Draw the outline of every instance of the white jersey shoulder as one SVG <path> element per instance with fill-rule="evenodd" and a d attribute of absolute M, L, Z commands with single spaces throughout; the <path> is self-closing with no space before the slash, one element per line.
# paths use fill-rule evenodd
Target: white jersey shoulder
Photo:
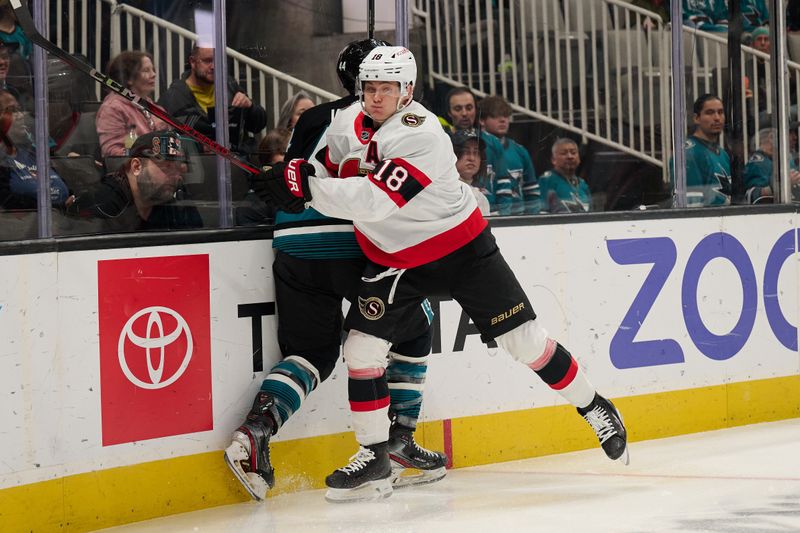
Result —
<path fill-rule="evenodd" d="M 381 126 L 374 138 L 378 146 L 378 152 L 381 160 L 400 158 L 422 171 L 431 178 L 445 176 L 458 182 L 458 176 L 455 170 L 456 159 L 450 138 L 444 131 L 435 115 L 418 102 L 413 102 L 408 106 L 394 115 Z"/>

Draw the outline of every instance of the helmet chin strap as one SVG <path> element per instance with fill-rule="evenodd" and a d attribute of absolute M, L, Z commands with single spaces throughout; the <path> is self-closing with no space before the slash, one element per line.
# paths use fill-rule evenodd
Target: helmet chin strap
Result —
<path fill-rule="evenodd" d="M 413 98 L 409 96 L 404 96 L 406 97 L 401 97 L 398 101 L 396 111 L 397 113 L 409 105 L 413 99 Z"/>

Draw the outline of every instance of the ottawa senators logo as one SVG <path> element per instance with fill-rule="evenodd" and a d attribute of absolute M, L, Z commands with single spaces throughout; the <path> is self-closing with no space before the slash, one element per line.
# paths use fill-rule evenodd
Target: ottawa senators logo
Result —
<path fill-rule="evenodd" d="M 401 123 L 409 127 L 417 127 L 423 124 L 426 117 L 418 115 L 411 113 L 405 113 L 401 118 Z"/>
<path fill-rule="evenodd" d="M 385 306 L 382 300 L 376 297 L 363 298 L 359 297 L 358 300 L 359 308 L 362 315 L 369 320 L 378 320 L 385 314 Z"/>

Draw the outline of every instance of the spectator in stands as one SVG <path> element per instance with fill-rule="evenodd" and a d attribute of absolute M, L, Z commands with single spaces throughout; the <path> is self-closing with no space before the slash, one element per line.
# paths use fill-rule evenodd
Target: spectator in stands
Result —
<path fill-rule="evenodd" d="M 754 118 L 758 118 L 758 127 L 772 122 L 772 116 L 768 111 L 769 94 L 772 90 L 775 79 L 774 70 L 770 81 L 767 77 L 767 69 L 768 59 L 756 58 L 755 64 L 752 60 L 747 60 L 744 64 L 747 92 L 746 92 L 748 111 L 751 124 L 755 124 Z M 770 54 L 771 39 L 769 27 L 758 27 L 752 34 L 752 41 L 751 46 L 755 49 L 766 54 Z M 794 71 L 790 69 L 789 98 L 791 116 L 796 116 L 797 112 L 796 100 L 797 88 L 794 77 Z M 758 95 L 758 104 L 756 109 L 754 99 L 754 95 Z"/>
<path fill-rule="evenodd" d="M 687 205 L 717 206 L 730 204 L 731 186 L 731 171 L 729 155 L 720 144 L 720 138 L 725 126 L 725 115 L 723 103 L 720 98 L 712 94 L 704 94 L 697 98 L 693 105 L 695 132 L 688 137 L 685 144 L 687 197 Z"/>
<path fill-rule="evenodd" d="M 181 139 L 177 133 L 164 130 L 145 134 L 138 137 L 130 150 L 130 154 L 121 167 L 115 172 L 106 176 L 97 184 L 89 189 L 77 192 L 66 204 L 66 211 L 68 215 L 84 218 L 98 218 L 107 220 L 107 231 L 127 231 L 196 228 L 202 227 L 202 221 L 195 206 L 179 205 L 175 200 L 186 168 L 187 160 Z"/>
<path fill-rule="evenodd" d="M 0 89 L 8 90 L 14 94 L 18 93 L 17 89 L 9 84 L 8 80 L 12 57 L 13 54 L 17 52 L 19 45 L 16 43 L 6 43 L 0 40 Z"/>
<path fill-rule="evenodd" d="M 258 160 L 261 165 L 271 165 L 279 161 L 283 161 L 283 158 L 286 154 L 286 149 L 289 145 L 289 140 L 292 136 L 292 132 L 283 128 L 276 128 L 268 131 L 258 146 Z"/>
<path fill-rule="evenodd" d="M 292 131 L 300 116 L 307 110 L 315 106 L 315 104 L 310 95 L 304 91 L 301 90 L 292 97 L 286 100 L 282 105 L 277 123 L 277 128 L 286 129 Z"/>
<path fill-rule="evenodd" d="M 774 196 L 771 186 L 773 164 L 772 159 L 774 151 L 774 133 L 772 128 L 766 128 L 759 131 L 759 148 L 752 153 L 744 169 L 744 179 L 748 203 L 773 203 Z M 789 154 L 789 176 L 792 186 L 792 199 L 800 202 L 800 170 L 793 158 Z"/>
<path fill-rule="evenodd" d="M 683 23 L 688 26 L 709 32 L 727 32 L 728 28 L 728 9 L 726 0 L 683 0 Z"/>
<path fill-rule="evenodd" d="M 253 190 L 248 190 L 242 201 L 235 209 L 235 219 L 237 225 L 271 224 L 275 218 L 275 209 L 272 204 L 263 202 Z M 276 128 L 268 131 L 259 145 L 257 152 L 257 161 L 260 166 L 270 166 L 284 159 L 292 132 L 283 128 Z"/>
<path fill-rule="evenodd" d="M 96 125 L 100 144 L 101 156 L 106 157 L 123 157 L 127 155 L 127 151 L 138 136 L 169 128 L 167 124 L 147 112 L 143 112 L 124 97 L 110 91 L 105 97 L 96 115 Z M 149 54 L 141 51 L 124 51 L 110 61 L 107 70 L 109 77 L 113 79 L 150 103 L 156 86 L 156 73 L 152 58 Z"/>
<path fill-rule="evenodd" d="M 268 131 L 260 143 L 257 152 L 259 163 L 262 165 L 271 165 L 284 159 L 291 135 L 291 130 L 280 128 L 276 128 Z"/>
<path fill-rule="evenodd" d="M 503 150 L 503 158 L 507 172 L 505 176 L 496 176 L 492 188 L 494 194 L 496 207 L 500 215 L 538 214 L 541 210 L 538 179 L 529 152 L 521 145 L 507 136 L 511 122 L 512 108 L 502 96 L 488 96 L 480 101 L 478 105 L 480 123 L 484 137 L 491 136 L 498 140 Z"/>
<path fill-rule="evenodd" d="M 0 149 L 0 207 L 6 210 L 13 209 L 36 209 L 38 202 L 38 177 L 35 147 L 33 145 L 30 129 L 34 125 L 31 116 L 22 110 L 15 96 L 7 90 L 0 90 L 0 139 L 4 149 Z M 54 207 L 63 207 L 69 195 L 68 186 L 51 166 L 49 173 L 51 202 Z"/>
<path fill-rule="evenodd" d="M 554 213 L 578 213 L 591 211 L 592 197 L 587 182 L 577 175 L 577 170 L 580 165 L 580 155 L 577 143 L 573 140 L 568 138 L 559 138 L 554 143 L 551 150 L 551 161 L 553 168 L 545 173 L 539 181 L 543 212 Z"/>
<path fill-rule="evenodd" d="M 766 54 L 770 54 L 770 47 L 771 43 L 770 38 L 769 28 L 765 26 L 762 26 L 755 29 L 752 33 L 752 47 L 757 50 Z"/>
<path fill-rule="evenodd" d="M 756 113 L 751 112 L 751 116 L 756 116 L 756 114 L 767 110 L 768 94 L 771 88 L 767 82 L 766 68 L 767 62 L 761 58 L 757 58 L 755 62 L 747 60 L 744 64 L 748 90 L 746 95 L 748 99 L 752 99 L 753 95 L 758 95 L 758 104 Z M 751 46 L 755 49 L 764 53 L 770 54 L 770 36 L 768 27 L 758 27 L 752 34 L 752 39 Z M 755 108 L 752 101 L 748 100 L 748 105 L 751 110 Z"/>
<path fill-rule="evenodd" d="M 159 104 L 175 117 L 191 126 L 208 137 L 215 138 L 215 85 L 214 49 L 194 46 L 191 51 L 188 59 L 189 69 L 182 74 L 181 78 L 173 82 L 169 88 L 159 99 Z M 233 150 L 242 154 L 251 154 L 256 148 L 256 134 L 266 127 L 267 117 L 265 109 L 251 100 L 232 77 L 228 77 L 227 85 L 229 100 L 229 127 L 230 143 Z"/>
<path fill-rule="evenodd" d="M 446 132 L 451 135 L 460 130 L 478 128 L 480 124 L 478 117 L 478 108 L 474 94 L 467 87 L 457 87 L 447 92 L 446 101 L 449 117 L 452 123 L 440 119 Z M 486 173 L 489 183 L 494 183 L 499 179 L 504 178 L 509 175 L 503 155 L 504 149 L 498 138 L 485 132 L 481 132 L 481 137 L 486 145 Z"/>
<path fill-rule="evenodd" d="M 7 0 L 0 0 L 0 41 L 11 45 L 16 44 L 20 49 L 20 54 L 25 60 L 29 60 L 32 50 L 32 44 L 17 23 L 12 7 Z"/>
<path fill-rule="evenodd" d="M 479 136 L 477 130 L 471 128 L 457 131 L 452 137 L 454 151 L 457 158 L 456 167 L 461 180 L 471 186 L 472 191 L 475 196 L 482 214 L 487 217 L 491 212 L 491 205 L 493 198 L 486 176 L 485 149 L 485 143 Z"/>
<path fill-rule="evenodd" d="M 460 129 L 474 128 L 478 127 L 476 98 L 470 89 L 466 87 L 455 87 L 448 92 L 446 96 L 446 103 L 449 121 L 441 118 L 440 119 L 446 132 L 451 134 Z"/>

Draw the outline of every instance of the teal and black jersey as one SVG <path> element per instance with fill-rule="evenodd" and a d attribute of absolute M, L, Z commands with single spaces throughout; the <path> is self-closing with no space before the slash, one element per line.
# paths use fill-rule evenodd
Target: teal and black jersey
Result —
<path fill-rule="evenodd" d="M 328 217 L 312 209 L 307 209 L 301 213 L 293 214 L 278 210 L 275 217 L 273 248 L 292 256 L 303 259 L 355 259 L 362 258 L 363 254 L 355 238 L 352 222 Z M 348 107 L 357 100 L 354 96 L 348 96 L 337 101 L 318 105 L 306 111 L 301 117 L 293 132 L 286 156 L 287 161 L 295 158 L 310 159 L 318 154 L 324 147 L 326 142 L 325 135 L 335 112 Z"/>
<path fill-rule="evenodd" d="M 744 181 L 746 189 L 746 197 L 749 203 L 758 203 L 767 200 L 771 201 L 773 197 L 771 191 L 763 190 L 771 186 L 773 164 L 771 156 L 761 150 L 757 150 L 750 156 L 744 170 Z M 796 162 L 790 158 L 789 163 L 789 169 L 794 171 L 798 170 Z"/>
<path fill-rule="evenodd" d="M 702 196 L 702 203 L 698 198 L 698 203 L 707 206 L 729 205 L 731 192 L 731 170 L 729 154 L 718 144 L 708 142 L 693 135 L 689 135 L 684 145 L 686 162 L 687 195 L 693 195 Z M 670 159 L 670 175 L 674 184 L 674 160 Z"/>
<path fill-rule="evenodd" d="M 747 33 L 751 33 L 757 28 L 769 24 L 769 13 L 765 0 L 741 0 L 741 10 L 743 25 L 743 31 Z"/>
<path fill-rule="evenodd" d="M 728 28 L 728 9 L 726 0 L 683 0 L 683 14 L 684 24 L 688 25 L 707 32 L 726 32 Z"/>
<path fill-rule="evenodd" d="M 591 211 L 591 192 L 586 181 L 577 176 L 569 180 L 553 169 L 543 174 L 539 182 L 542 206 L 544 212 L 555 213 L 568 213 L 587 212 Z"/>
<path fill-rule="evenodd" d="M 539 184 L 531 158 L 527 150 L 521 145 L 508 137 L 501 139 L 488 133 L 484 133 L 483 137 L 497 139 L 503 149 L 503 159 L 508 175 L 496 175 L 491 187 L 494 198 L 494 207 L 500 215 L 538 214 L 541 210 Z"/>

